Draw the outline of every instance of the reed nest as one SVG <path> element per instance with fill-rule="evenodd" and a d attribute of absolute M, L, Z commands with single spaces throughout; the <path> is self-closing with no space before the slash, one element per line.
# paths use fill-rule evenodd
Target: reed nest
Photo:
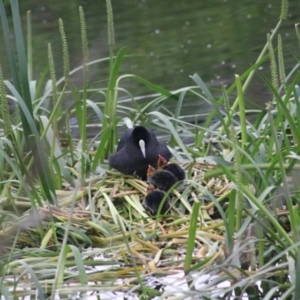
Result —
<path fill-rule="evenodd" d="M 197 228 L 195 247 L 198 251 L 195 257 L 204 258 L 211 247 L 217 253 L 216 257 L 224 254 L 224 225 L 215 206 L 216 200 L 225 206 L 226 197 L 231 190 L 231 184 L 224 175 L 206 180 L 203 174 L 216 168 L 214 164 L 194 162 L 180 164 L 187 174 L 187 179 L 175 188 L 168 192 L 171 199 L 171 208 L 166 215 L 151 216 L 144 209 L 141 203 L 146 194 L 147 182 L 138 179 L 131 176 L 126 176 L 115 171 L 108 171 L 100 176 L 92 176 L 87 181 L 87 186 L 83 188 L 58 191 L 59 207 L 46 206 L 38 208 L 37 212 L 32 209 L 24 213 L 17 223 L 12 222 L 2 229 L 1 235 L 6 238 L 15 236 L 15 232 L 19 232 L 17 243 L 19 247 L 44 247 L 50 249 L 55 246 L 58 240 L 62 240 L 68 230 L 68 243 L 85 248 L 89 246 L 109 249 L 114 252 L 114 256 L 128 262 L 128 248 L 139 262 L 158 261 L 164 257 L 182 257 L 182 250 L 188 241 L 192 208 L 193 202 L 200 202 L 200 207 Z M 155 268 L 155 262 L 151 268 Z"/>

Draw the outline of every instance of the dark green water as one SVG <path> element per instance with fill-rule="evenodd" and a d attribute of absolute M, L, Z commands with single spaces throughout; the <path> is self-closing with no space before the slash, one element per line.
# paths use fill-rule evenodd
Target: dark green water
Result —
<path fill-rule="evenodd" d="M 233 81 L 235 73 L 241 74 L 254 63 L 266 41 L 266 36 L 276 25 L 279 18 L 281 1 L 275 0 L 264 1 L 240 0 L 213 0 L 209 1 L 189 0 L 138 0 L 118 1 L 112 0 L 115 28 L 116 50 L 124 46 L 128 47 L 128 53 L 132 57 L 127 57 L 122 66 L 121 73 L 134 73 L 167 89 L 175 89 L 194 84 L 189 76 L 197 72 L 207 84 L 218 91 L 221 83 L 227 84 Z M 47 65 L 47 45 L 51 42 L 58 76 L 62 76 L 62 61 L 61 46 L 58 28 L 58 18 L 63 19 L 68 41 L 72 67 L 80 66 L 82 60 L 78 9 L 80 5 L 85 10 L 90 50 L 90 60 L 108 57 L 107 34 L 106 1 L 87 0 L 83 1 L 68 0 L 64 1 L 52 0 L 28 0 L 20 2 L 20 9 L 24 22 L 24 32 L 26 32 L 26 10 L 32 11 L 34 77 L 38 78 Z M 293 25 L 299 21 L 300 1 L 292 0 L 290 3 L 289 16 L 279 31 L 283 39 L 287 72 L 296 63 L 300 52 Z M 107 83 L 107 64 L 103 63 L 90 68 L 90 82 L 105 87 Z M 251 102 L 259 103 L 266 101 L 267 93 L 257 79 L 251 88 L 248 96 Z M 136 96 L 153 92 L 132 80 L 124 80 L 121 85 Z M 6 64 L 6 56 L 3 43 L 1 43 L 0 54 L 5 78 L 10 78 L 9 70 Z M 81 76 L 77 75 L 73 79 L 76 84 L 81 84 Z M 270 68 L 266 62 L 264 70 Z"/>

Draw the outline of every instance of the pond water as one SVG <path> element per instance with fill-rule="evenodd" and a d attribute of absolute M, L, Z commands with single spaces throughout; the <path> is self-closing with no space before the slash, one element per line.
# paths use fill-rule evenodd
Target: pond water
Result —
<path fill-rule="evenodd" d="M 114 15 L 116 51 L 124 46 L 128 47 L 127 57 L 122 66 L 121 73 L 134 73 L 167 89 L 175 89 L 194 84 L 189 76 L 197 73 L 212 89 L 220 90 L 220 83 L 226 84 L 233 81 L 235 73 L 241 74 L 254 63 L 266 41 L 266 36 L 276 25 L 279 18 L 281 1 L 276 0 L 244 1 L 223 0 L 200 1 L 196 0 L 150 0 L 112 1 Z M 81 1 L 39 0 L 20 1 L 20 10 L 24 23 L 24 33 L 26 29 L 26 12 L 31 9 L 32 15 L 33 45 L 33 65 L 34 77 L 38 78 L 47 65 L 47 45 L 51 42 L 54 53 L 54 58 L 58 76 L 62 76 L 62 59 L 60 38 L 58 28 L 58 18 L 63 19 L 69 45 L 71 64 L 73 68 L 80 65 L 82 61 L 78 7 L 82 6 L 85 12 L 90 50 L 90 60 L 108 57 L 107 32 L 106 1 L 85 0 Z M 296 0 L 291 0 L 288 19 L 284 22 L 280 30 L 283 41 L 286 60 L 285 65 L 288 71 L 296 62 L 296 57 L 299 57 L 299 48 L 293 24 L 300 22 L 299 14 L 300 2 Z M 105 87 L 108 81 L 107 64 L 99 64 L 90 70 L 90 82 Z M 251 102 L 262 103 L 267 100 L 267 92 L 257 78 L 249 90 L 248 98 Z M 121 82 L 135 96 L 152 92 L 132 80 Z M 5 78 L 10 78 L 9 70 L 6 64 L 6 55 L 3 43 L 2 39 L 0 48 L 1 62 Z M 72 79 L 79 85 L 82 79 L 80 75 Z M 263 69 L 269 69 L 268 61 Z"/>

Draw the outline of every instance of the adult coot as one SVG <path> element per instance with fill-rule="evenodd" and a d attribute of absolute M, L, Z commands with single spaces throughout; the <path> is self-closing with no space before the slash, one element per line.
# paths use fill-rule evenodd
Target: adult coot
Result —
<path fill-rule="evenodd" d="M 179 182 L 180 181 L 185 180 L 186 176 L 185 172 L 178 164 L 174 163 L 168 163 L 168 160 L 166 159 L 161 155 L 159 155 L 157 164 L 158 168 L 159 169 L 166 170 L 170 172 L 174 175 L 175 175 Z"/>
<path fill-rule="evenodd" d="M 171 153 L 168 148 L 164 145 L 159 143 L 156 137 L 153 132 L 146 128 L 142 126 L 136 126 L 136 127 L 127 131 L 121 138 L 118 145 L 116 154 L 109 156 L 109 162 L 110 166 L 125 174 L 138 176 L 143 179 L 147 179 L 147 174 L 148 164 L 157 167 L 158 155 L 162 155 L 167 161 L 172 157 Z"/>
<path fill-rule="evenodd" d="M 157 190 L 152 186 L 151 185 L 147 187 L 147 194 L 144 199 L 142 203 L 146 210 L 150 212 L 153 215 L 157 213 L 159 209 L 159 207 L 162 201 L 165 197 L 165 192 L 158 190 Z M 170 207 L 170 201 L 169 197 L 167 197 L 162 205 L 161 210 L 160 209 L 161 214 L 165 214 L 168 210 Z"/>
<path fill-rule="evenodd" d="M 147 175 L 147 180 L 148 182 L 156 187 L 161 190 L 166 191 L 171 187 L 178 181 L 177 177 L 169 171 L 165 170 L 158 170 L 153 167 L 150 165 L 148 166 Z"/>

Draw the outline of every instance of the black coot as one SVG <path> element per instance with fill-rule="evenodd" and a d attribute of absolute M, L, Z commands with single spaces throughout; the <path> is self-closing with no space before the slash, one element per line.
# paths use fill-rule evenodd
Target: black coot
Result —
<path fill-rule="evenodd" d="M 158 156 L 159 154 L 163 156 L 166 160 L 170 159 L 172 155 L 168 148 L 164 145 L 159 143 L 156 137 L 153 132 L 146 128 L 142 126 L 138 126 L 128 130 L 121 138 L 118 145 L 116 154 L 109 156 L 109 162 L 110 166 L 125 174 L 138 176 L 143 179 L 147 179 L 147 173 L 148 165 L 157 166 Z"/>
<path fill-rule="evenodd" d="M 144 199 L 142 203 L 146 210 L 150 212 L 154 216 L 158 211 L 160 205 L 165 196 L 165 192 L 158 190 L 157 190 L 152 186 L 151 185 L 147 187 L 147 194 Z M 167 197 L 164 202 L 160 211 L 161 214 L 165 214 L 168 210 L 170 207 L 170 201 L 169 197 Z"/>
<path fill-rule="evenodd" d="M 159 155 L 157 164 L 158 168 L 159 169 L 166 170 L 172 173 L 178 180 L 179 181 L 185 180 L 186 176 L 185 172 L 178 164 L 174 163 L 168 163 L 168 160 L 166 159 L 161 155 Z"/>
<path fill-rule="evenodd" d="M 150 165 L 148 166 L 147 175 L 147 182 L 153 185 L 159 189 L 165 191 L 169 190 L 178 180 L 175 176 L 175 175 L 170 172 L 166 170 L 157 170 Z"/>

